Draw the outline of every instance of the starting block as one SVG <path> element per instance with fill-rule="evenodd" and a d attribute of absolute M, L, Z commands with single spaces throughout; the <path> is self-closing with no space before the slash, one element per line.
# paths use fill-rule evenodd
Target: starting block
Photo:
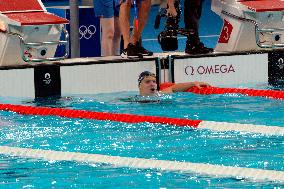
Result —
<path fill-rule="evenodd" d="M 255 51 L 257 50 L 283 48 L 284 46 L 284 1 L 282 0 L 212 0 L 211 9 L 223 19 L 223 26 L 215 50 L 218 51 Z"/>
<path fill-rule="evenodd" d="M 0 66 L 5 66 L 25 64 L 28 62 L 38 62 L 43 61 L 56 60 L 69 57 L 69 37 L 68 33 L 64 28 L 64 24 L 69 24 L 68 20 L 62 18 L 47 12 L 44 6 L 40 0 L 0 0 Z M 58 45 L 65 45 L 65 54 L 61 57 L 54 57 L 55 52 Z M 65 37 L 61 42 L 60 37 L 63 30 Z"/>

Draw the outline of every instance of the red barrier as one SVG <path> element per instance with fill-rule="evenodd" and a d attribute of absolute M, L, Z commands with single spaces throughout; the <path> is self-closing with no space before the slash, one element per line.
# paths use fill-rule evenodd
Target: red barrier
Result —
<path fill-rule="evenodd" d="M 53 116 L 58 116 L 72 118 L 80 118 L 102 120 L 116 121 L 119 122 L 132 123 L 147 122 L 152 123 L 167 124 L 179 126 L 188 126 L 197 128 L 202 121 L 200 120 L 193 120 L 178 118 L 173 118 L 154 116 L 136 115 L 116 113 L 98 112 L 89 111 L 83 110 L 76 110 L 60 108 L 41 107 L 37 107 L 20 105 L 4 104 L 0 104 L 0 110 L 10 111 L 25 115 L 30 115 Z M 247 95 L 252 96 L 258 96 L 275 98 L 280 99 L 284 98 L 284 91 L 266 90 L 245 89 L 231 88 L 205 87 L 203 88 L 192 87 L 186 92 L 191 92 L 199 94 L 215 94 L 234 93 L 238 93 Z M 173 83 L 165 83 L 161 85 L 161 90 L 173 85 Z"/>
<path fill-rule="evenodd" d="M 202 120 L 193 120 L 178 118 L 172 118 L 155 116 L 135 115 L 127 114 L 113 113 L 101 112 L 97 112 L 82 110 L 76 110 L 59 108 L 41 107 L 36 107 L 19 105 L 5 104 L 0 104 L 0 110 L 16 112 L 17 113 L 26 115 L 30 115 L 53 116 L 58 116 L 72 118 L 81 118 L 101 120 L 117 121 L 118 122 L 132 123 L 147 122 L 152 123 L 167 124 L 179 126 L 184 126 L 197 127 Z"/>
<path fill-rule="evenodd" d="M 213 94 L 218 94 L 235 93 L 242 94 L 250 96 L 255 96 L 272 98 L 277 99 L 284 99 L 284 91 L 268 90 L 249 89 L 235 88 L 228 88 L 210 87 L 205 87 L 201 88 L 193 87 L 189 89 L 185 92 L 191 92 L 193 93 L 206 95 Z M 175 84 L 173 83 L 163 83 L 162 85 L 161 83 L 160 89 L 162 90 Z"/>

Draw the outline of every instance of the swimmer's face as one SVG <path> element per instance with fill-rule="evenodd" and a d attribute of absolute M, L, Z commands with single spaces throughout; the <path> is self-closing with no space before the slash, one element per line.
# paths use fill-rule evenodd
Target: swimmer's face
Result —
<path fill-rule="evenodd" d="M 141 82 L 139 86 L 140 94 L 142 96 L 151 96 L 155 95 L 157 91 L 157 87 L 156 78 L 152 76 L 145 76 L 143 80 Z"/>

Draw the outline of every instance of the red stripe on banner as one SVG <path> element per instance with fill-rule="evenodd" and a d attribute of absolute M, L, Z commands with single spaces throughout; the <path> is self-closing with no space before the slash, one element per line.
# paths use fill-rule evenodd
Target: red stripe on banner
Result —
<path fill-rule="evenodd" d="M 130 123 L 134 123 L 147 122 L 152 123 L 167 124 L 179 126 L 188 126 L 197 128 L 201 120 L 193 120 L 178 118 L 173 118 L 154 116 L 135 115 L 129 114 L 112 113 L 102 112 L 97 112 L 82 110 L 76 110 L 60 108 L 40 107 L 25 106 L 21 105 L 4 104 L 0 104 L 0 110 L 16 112 L 17 113 L 26 115 L 30 115 L 53 116 L 57 116 L 71 118 L 80 118 L 100 120 L 105 120 L 121 122 Z"/>
<path fill-rule="evenodd" d="M 242 94 L 250 96 L 255 96 L 272 98 L 277 99 L 284 99 L 284 91 L 268 90 L 249 89 L 233 88 L 228 88 L 210 87 L 204 87 L 202 88 L 192 87 L 185 92 L 191 92 L 193 93 L 206 95 L 213 94 L 218 94 L 235 93 Z M 175 84 L 173 83 L 163 83 L 162 85 L 161 83 L 160 89 L 162 90 Z"/>
<path fill-rule="evenodd" d="M 60 24 L 68 24 L 69 22 L 69 21 L 65 19 L 47 12 L 28 12 L 24 13 L 12 13 L 6 14 L 7 17 L 11 19 L 21 23 L 21 25 L 41 25 Z"/>

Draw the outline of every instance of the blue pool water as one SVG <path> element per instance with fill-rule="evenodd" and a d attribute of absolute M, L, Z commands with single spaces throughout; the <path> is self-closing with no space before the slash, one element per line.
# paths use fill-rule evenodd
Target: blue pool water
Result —
<path fill-rule="evenodd" d="M 130 157 L 149 158 L 153 159 L 202 163 L 273 170 L 284 171 L 284 136 L 265 136 L 258 134 L 247 134 L 235 132 L 220 132 L 167 125 L 143 123 L 131 124 L 116 122 L 65 118 L 53 116 L 26 116 L 10 112 L 0 111 L 0 145 L 5 146 L 74 152 Z M 155 188 L 280 188 L 284 187 L 284 183 L 247 181 L 240 178 L 216 178 L 211 176 L 147 169 L 116 168 L 112 165 L 65 161 L 48 161 L 37 159 L 0 155 L 0 188 Z M 233 94 L 204 96 L 187 93 L 178 93 L 169 96 L 158 103 L 139 103 L 124 101 L 130 96 L 134 96 L 137 92 L 123 92 L 115 94 L 73 95 L 56 100 L 35 101 L 32 99 L 0 97 L 0 103 L 6 103 L 38 106 L 61 107 L 73 109 L 162 116 L 223 122 L 284 126 L 284 101 L 257 97 L 249 97 Z M 222 23 L 218 16 L 210 11 L 210 1 L 206 0 L 201 21 L 201 39 L 208 47 L 214 47 Z M 163 28 L 162 24 L 159 30 L 153 30 L 153 22 L 158 10 L 157 6 L 152 8 L 149 20 L 143 33 L 143 44 L 146 48 L 155 52 L 160 52 L 161 50 L 156 40 L 158 34 Z M 68 0 L 58 1 L 53 0 L 46 5 L 67 5 Z M 179 50 L 183 51 L 185 44 L 185 38 L 179 38 Z"/>
<path fill-rule="evenodd" d="M 284 171 L 284 136 L 264 136 L 260 134 L 247 134 L 235 132 L 219 132 L 166 125 L 145 123 L 131 124 L 116 122 L 65 118 L 53 116 L 25 116 L 10 112 L 0 111 L 0 145 L 5 146 L 87 153 L 131 157 L 148 158 L 162 160 L 171 160 L 253 168 Z M 218 178 L 202 175 L 146 169 L 117 168 L 111 165 L 64 161 L 48 161 L 18 157 L 11 157 L 0 154 L 0 188 L 7 188 L 131 188 L 135 187 L 144 188 L 214 188 L 283 187 L 283 183 L 246 181 L 238 178 Z M 42 101 L 36 101 L 32 99 L 12 98 L 0 98 L 0 103 L 25 104 L 23 105 L 61 107 L 94 111 L 112 112 L 161 116 L 239 123 L 247 123 L 267 125 L 284 126 L 284 101 L 280 100 L 231 94 L 219 95 L 199 95 L 188 93 L 175 93 L 164 98 L 158 103 L 140 103 L 125 101 L 129 96 L 134 96 L 137 92 L 122 92 L 117 94 L 73 95 L 58 100 Z"/>

